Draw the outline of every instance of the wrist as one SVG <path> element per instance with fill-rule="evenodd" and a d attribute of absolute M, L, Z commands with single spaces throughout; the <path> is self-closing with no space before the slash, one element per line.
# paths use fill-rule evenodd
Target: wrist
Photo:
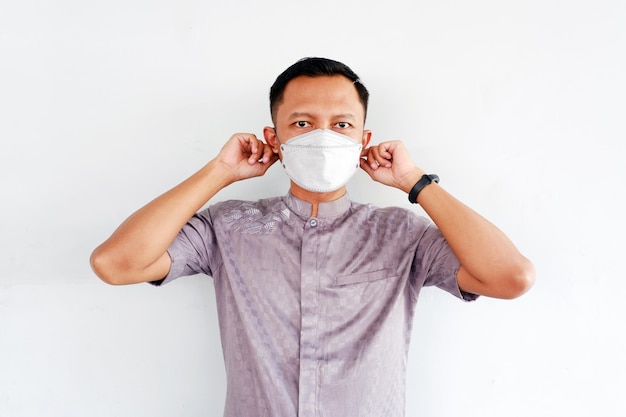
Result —
<path fill-rule="evenodd" d="M 424 174 L 414 185 L 409 192 L 408 197 L 409 201 L 413 204 L 417 203 L 418 196 L 422 190 L 428 186 L 433 183 L 439 183 L 439 177 L 435 174 Z"/>
<path fill-rule="evenodd" d="M 202 176 L 213 184 L 221 188 L 223 188 L 239 180 L 236 174 L 228 165 L 217 159 L 214 159 L 204 166 L 201 170 Z"/>
<path fill-rule="evenodd" d="M 422 178 L 422 176 L 426 174 L 426 172 L 416 167 L 414 171 L 404 177 L 399 188 L 403 191 L 408 194 L 416 183 Z"/>

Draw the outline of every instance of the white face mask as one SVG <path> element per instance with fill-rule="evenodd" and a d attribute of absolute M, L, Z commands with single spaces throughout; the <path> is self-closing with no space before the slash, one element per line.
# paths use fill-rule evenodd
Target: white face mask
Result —
<path fill-rule="evenodd" d="M 314 192 L 330 192 L 338 189 L 345 185 L 358 169 L 362 145 L 349 137 L 327 129 L 318 129 L 290 139 L 287 143 L 281 144 L 282 164 L 287 174 L 291 180 L 304 189 Z"/>

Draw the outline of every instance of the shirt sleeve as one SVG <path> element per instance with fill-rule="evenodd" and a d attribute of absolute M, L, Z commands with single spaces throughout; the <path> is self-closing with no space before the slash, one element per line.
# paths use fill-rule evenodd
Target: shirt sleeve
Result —
<path fill-rule="evenodd" d="M 213 268 L 210 267 L 217 251 L 217 244 L 211 218 L 209 209 L 205 209 L 192 217 L 179 232 L 167 251 L 171 259 L 171 265 L 168 275 L 162 280 L 151 282 L 151 284 L 159 286 L 170 282 L 182 276 L 188 276 L 201 273 L 212 276 Z"/>
<path fill-rule="evenodd" d="M 478 298 L 478 295 L 465 292 L 460 290 L 457 279 L 457 274 L 460 267 L 460 263 L 447 242 L 437 227 L 429 221 L 418 234 L 418 239 L 415 258 L 412 265 L 413 275 L 417 277 L 416 282 L 421 282 L 423 286 L 435 286 L 465 301 L 472 301 Z"/>

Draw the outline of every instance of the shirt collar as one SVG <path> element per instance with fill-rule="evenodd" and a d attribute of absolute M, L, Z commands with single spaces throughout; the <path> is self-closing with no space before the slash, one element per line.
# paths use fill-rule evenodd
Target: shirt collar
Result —
<path fill-rule="evenodd" d="M 319 203 L 317 218 L 331 218 L 345 213 L 351 207 L 351 202 L 346 192 L 342 196 L 337 199 L 332 201 Z M 289 192 L 285 197 L 284 201 L 288 208 L 302 218 L 311 218 L 312 204 L 306 201 L 299 199 Z"/>

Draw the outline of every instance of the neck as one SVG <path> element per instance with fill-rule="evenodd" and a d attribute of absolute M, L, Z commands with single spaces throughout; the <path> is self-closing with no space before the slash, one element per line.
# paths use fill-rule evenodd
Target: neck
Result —
<path fill-rule="evenodd" d="M 333 201 L 343 196 L 346 192 L 345 186 L 335 191 L 324 193 L 311 192 L 300 187 L 296 184 L 292 182 L 290 192 L 296 197 L 311 204 L 311 217 L 318 217 L 318 212 L 319 204 L 321 203 Z"/>

